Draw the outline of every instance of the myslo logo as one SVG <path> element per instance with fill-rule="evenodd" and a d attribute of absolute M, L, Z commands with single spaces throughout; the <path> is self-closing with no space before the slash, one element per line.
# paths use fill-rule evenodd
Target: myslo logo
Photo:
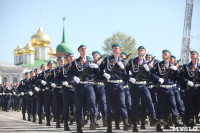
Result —
<path fill-rule="evenodd" d="M 192 127 L 173 127 L 173 131 L 197 131 L 198 128 L 196 127 L 190 128 Z"/>

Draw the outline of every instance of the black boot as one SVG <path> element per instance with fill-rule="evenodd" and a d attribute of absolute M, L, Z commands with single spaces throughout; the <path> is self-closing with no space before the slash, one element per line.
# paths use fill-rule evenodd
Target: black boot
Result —
<path fill-rule="evenodd" d="M 28 114 L 28 121 L 31 121 L 30 114 Z"/>
<path fill-rule="evenodd" d="M 133 127 L 132 132 L 138 132 L 137 126 L 137 122 L 135 120 L 133 123 Z"/>
<path fill-rule="evenodd" d="M 170 128 L 168 121 L 166 125 L 164 125 L 164 129 L 170 129 Z"/>
<path fill-rule="evenodd" d="M 39 124 L 42 124 L 42 116 L 40 115 L 38 115 L 39 120 Z"/>
<path fill-rule="evenodd" d="M 56 118 L 56 128 L 61 128 L 60 123 L 59 117 L 57 120 Z"/>
<path fill-rule="evenodd" d="M 128 123 L 128 118 L 125 118 L 123 119 L 124 131 L 126 131 L 130 130 L 134 127 Z"/>
<path fill-rule="evenodd" d="M 23 116 L 23 120 L 26 120 L 25 115 L 24 113 Z"/>
<path fill-rule="evenodd" d="M 195 119 L 189 119 L 188 122 L 188 126 L 192 128 L 192 130 L 195 125 L 194 120 Z"/>
<path fill-rule="evenodd" d="M 47 124 L 46 122 L 46 126 L 51 126 L 50 123 L 50 116 L 47 116 L 46 118 Z"/>
<path fill-rule="evenodd" d="M 198 115 L 195 115 L 195 118 L 196 124 L 200 124 L 199 118 Z"/>
<path fill-rule="evenodd" d="M 157 124 L 156 129 L 157 132 L 163 132 L 163 131 L 160 124 Z"/>
<path fill-rule="evenodd" d="M 172 115 L 170 115 L 169 118 L 169 124 L 168 122 L 169 126 L 173 126 L 172 117 Z"/>
<path fill-rule="evenodd" d="M 77 122 L 77 133 L 83 133 L 82 128 L 81 122 Z"/>
<path fill-rule="evenodd" d="M 56 122 L 55 116 L 53 119 L 53 122 Z"/>
<path fill-rule="evenodd" d="M 115 129 L 120 129 L 119 122 L 119 120 L 117 119 L 115 119 Z"/>
<path fill-rule="evenodd" d="M 108 121 L 107 124 L 107 133 L 112 133 L 112 121 Z"/>
<path fill-rule="evenodd" d="M 66 120 L 64 120 L 64 131 L 70 131 L 70 129 L 68 125 L 68 121 Z"/>
<path fill-rule="evenodd" d="M 162 120 L 160 119 L 159 121 L 156 117 L 156 114 L 152 114 L 154 115 L 149 116 L 150 124 L 152 126 L 154 126 L 158 124 L 165 125 L 167 124 Z"/>
<path fill-rule="evenodd" d="M 73 125 L 73 120 L 70 120 L 70 124 L 68 125 Z"/>
<path fill-rule="evenodd" d="M 36 122 L 36 117 L 37 116 L 33 115 L 33 119 L 32 122 Z"/>
<path fill-rule="evenodd" d="M 145 124 L 145 120 L 143 118 L 141 121 L 141 129 L 146 129 Z"/>
<path fill-rule="evenodd" d="M 175 126 L 176 127 L 180 127 L 185 126 L 183 124 L 179 123 L 178 118 L 179 117 L 177 117 L 173 119 L 173 123 Z"/>
<path fill-rule="evenodd" d="M 96 128 L 95 117 L 91 117 L 90 122 L 91 122 L 90 126 L 90 130 L 95 130 Z"/>
<path fill-rule="evenodd" d="M 104 116 L 102 116 L 102 119 L 103 127 L 107 127 L 107 118 L 104 114 Z"/>

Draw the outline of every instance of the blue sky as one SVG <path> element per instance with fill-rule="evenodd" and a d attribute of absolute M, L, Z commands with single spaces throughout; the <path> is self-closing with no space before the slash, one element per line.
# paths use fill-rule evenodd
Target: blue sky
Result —
<path fill-rule="evenodd" d="M 141 45 L 145 46 L 147 50 L 147 53 L 151 53 L 156 56 L 156 58 L 161 59 L 161 51 L 164 49 L 169 49 L 178 59 L 180 57 L 185 11 L 186 0 L 81 0 L 28 0 L 0 0 L 0 45 L 0 61 L 4 61 L 14 64 L 14 58 L 13 51 L 17 46 L 19 42 L 23 48 L 30 39 L 32 35 L 38 31 L 40 23 L 40 15 L 41 17 L 43 31 L 51 37 L 51 44 L 56 50 L 56 46 L 62 41 L 62 27 L 63 29 L 62 16 L 66 17 L 65 29 L 67 42 L 71 45 L 73 51 L 76 57 L 78 57 L 77 47 L 81 44 L 86 44 L 88 48 L 88 54 L 91 54 L 92 51 L 97 50 L 103 53 L 102 47 L 105 39 L 111 36 L 118 31 L 122 32 L 135 38 L 137 45 L 137 47 Z M 200 0 L 194 0 L 193 14 L 191 36 L 200 35 Z M 200 50 L 200 38 L 191 38 L 192 49 Z M 40 8 L 41 10 L 41 16 L 40 13 Z"/>

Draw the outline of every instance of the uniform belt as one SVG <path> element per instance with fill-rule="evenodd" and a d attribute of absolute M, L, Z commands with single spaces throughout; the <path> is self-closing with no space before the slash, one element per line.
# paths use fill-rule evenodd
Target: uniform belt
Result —
<path fill-rule="evenodd" d="M 93 82 L 89 81 L 80 81 L 80 84 L 93 84 Z"/>
<path fill-rule="evenodd" d="M 155 85 L 149 85 L 146 87 L 152 89 L 154 86 Z"/>
<path fill-rule="evenodd" d="M 171 86 L 175 87 L 178 85 L 174 84 Z"/>
<path fill-rule="evenodd" d="M 172 88 L 174 86 L 172 85 L 161 85 L 158 87 L 165 88 Z"/>
<path fill-rule="evenodd" d="M 64 87 L 62 86 L 58 86 L 55 88 L 59 88 L 62 89 Z"/>
<path fill-rule="evenodd" d="M 146 81 L 137 81 L 133 84 L 146 84 Z"/>
<path fill-rule="evenodd" d="M 0 93 L 0 96 L 4 94 Z"/>
<path fill-rule="evenodd" d="M 198 87 L 200 86 L 200 84 L 196 84 L 193 86 Z"/>
<path fill-rule="evenodd" d="M 122 87 L 124 88 L 128 88 L 130 86 L 127 85 L 125 86 Z"/>
<path fill-rule="evenodd" d="M 5 93 L 5 95 L 12 95 L 12 93 Z"/>
<path fill-rule="evenodd" d="M 104 85 L 104 83 L 102 82 L 94 82 L 94 85 Z"/>
<path fill-rule="evenodd" d="M 45 87 L 45 90 L 49 90 L 49 87 Z"/>
<path fill-rule="evenodd" d="M 124 81 L 122 80 L 109 80 L 106 82 L 115 83 L 122 83 Z"/>

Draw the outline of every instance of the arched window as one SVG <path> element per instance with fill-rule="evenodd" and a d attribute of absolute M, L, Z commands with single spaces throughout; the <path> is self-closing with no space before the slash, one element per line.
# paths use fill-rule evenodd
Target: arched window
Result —
<path fill-rule="evenodd" d="M 16 77 L 13 78 L 13 83 L 16 83 L 18 80 L 18 78 Z"/>
<path fill-rule="evenodd" d="M 7 77 L 3 77 L 3 82 L 4 84 L 7 80 Z"/>

